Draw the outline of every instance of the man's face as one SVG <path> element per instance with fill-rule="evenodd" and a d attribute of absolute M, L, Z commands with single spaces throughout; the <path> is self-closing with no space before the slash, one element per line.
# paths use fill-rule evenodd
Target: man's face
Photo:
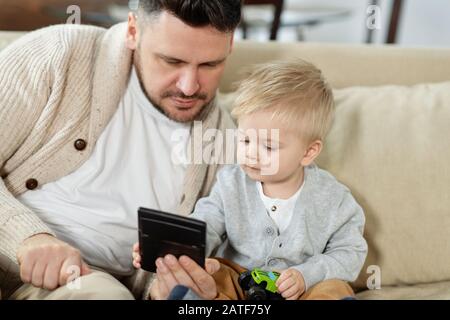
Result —
<path fill-rule="evenodd" d="M 143 90 L 152 104 L 174 121 L 187 122 L 194 120 L 205 106 L 214 98 L 225 66 L 225 60 L 231 52 L 233 37 L 232 33 L 222 33 L 210 26 L 204 27 L 191 27 L 172 15 L 164 11 L 160 15 L 147 22 L 137 24 L 134 16 L 130 15 L 128 25 L 127 46 L 134 51 L 134 62 Z"/>

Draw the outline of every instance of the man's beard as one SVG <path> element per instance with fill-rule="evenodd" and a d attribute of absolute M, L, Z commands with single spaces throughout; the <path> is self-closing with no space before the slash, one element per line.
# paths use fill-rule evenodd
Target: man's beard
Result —
<path fill-rule="evenodd" d="M 181 119 L 173 115 L 168 112 L 160 105 L 156 103 L 155 99 L 151 97 L 144 86 L 142 70 L 141 57 L 139 53 L 140 49 L 140 45 L 134 52 L 133 57 L 134 65 L 140 86 L 144 94 L 151 104 L 160 112 L 166 116 L 170 119 L 179 122 L 189 122 L 200 119 L 201 111 L 212 102 L 213 99 L 207 101 L 207 94 L 198 93 L 191 96 L 185 96 L 182 92 L 178 92 L 166 91 L 161 95 L 161 99 L 173 97 L 183 99 L 196 99 L 205 101 L 205 103 L 199 108 L 197 112 L 190 117 Z"/>

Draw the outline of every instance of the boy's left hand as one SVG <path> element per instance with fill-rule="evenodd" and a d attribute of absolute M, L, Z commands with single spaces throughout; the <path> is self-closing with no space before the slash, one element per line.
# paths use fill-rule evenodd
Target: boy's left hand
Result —
<path fill-rule="evenodd" d="M 281 274 L 276 283 L 278 288 L 278 292 L 287 300 L 296 300 L 304 293 L 305 289 L 305 284 L 304 279 L 301 273 L 295 269 L 291 268 L 281 272 Z"/>

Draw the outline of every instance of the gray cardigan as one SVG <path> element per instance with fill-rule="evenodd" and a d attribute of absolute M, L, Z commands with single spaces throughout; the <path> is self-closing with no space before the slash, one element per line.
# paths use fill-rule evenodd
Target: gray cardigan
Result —
<path fill-rule="evenodd" d="M 208 256 L 224 242 L 222 256 L 235 262 L 248 269 L 261 268 L 268 270 L 283 270 L 291 267 L 301 271 L 307 289 L 322 281 L 329 279 L 340 279 L 346 281 L 355 281 L 367 256 L 367 245 L 362 235 L 365 221 L 363 211 L 351 194 L 348 188 L 341 184 L 329 173 L 313 165 L 305 167 L 305 182 L 294 209 L 294 213 L 290 224 L 284 232 L 279 233 L 277 226 L 267 213 L 256 187 L 256 183 L 247 176 L 238 165 L 226 166 L 218 172 L 216 183 L 209 196 L 199 200 L 191 217 L 205 221 L 207 225 L 207 252 Z"/>

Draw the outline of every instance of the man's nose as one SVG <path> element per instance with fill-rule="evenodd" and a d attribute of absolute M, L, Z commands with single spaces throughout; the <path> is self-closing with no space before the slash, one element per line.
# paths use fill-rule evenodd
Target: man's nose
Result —
<path fill-rule="evenodd" d="M 195 94 L 198 90 L 200 87 L 198 76 L 198 72 L 196 68 L 192 68 L 191 67 L 184 69 L 181 74 L 176 85 L 179 90 L 186 96 L 191 96 Z"/>

